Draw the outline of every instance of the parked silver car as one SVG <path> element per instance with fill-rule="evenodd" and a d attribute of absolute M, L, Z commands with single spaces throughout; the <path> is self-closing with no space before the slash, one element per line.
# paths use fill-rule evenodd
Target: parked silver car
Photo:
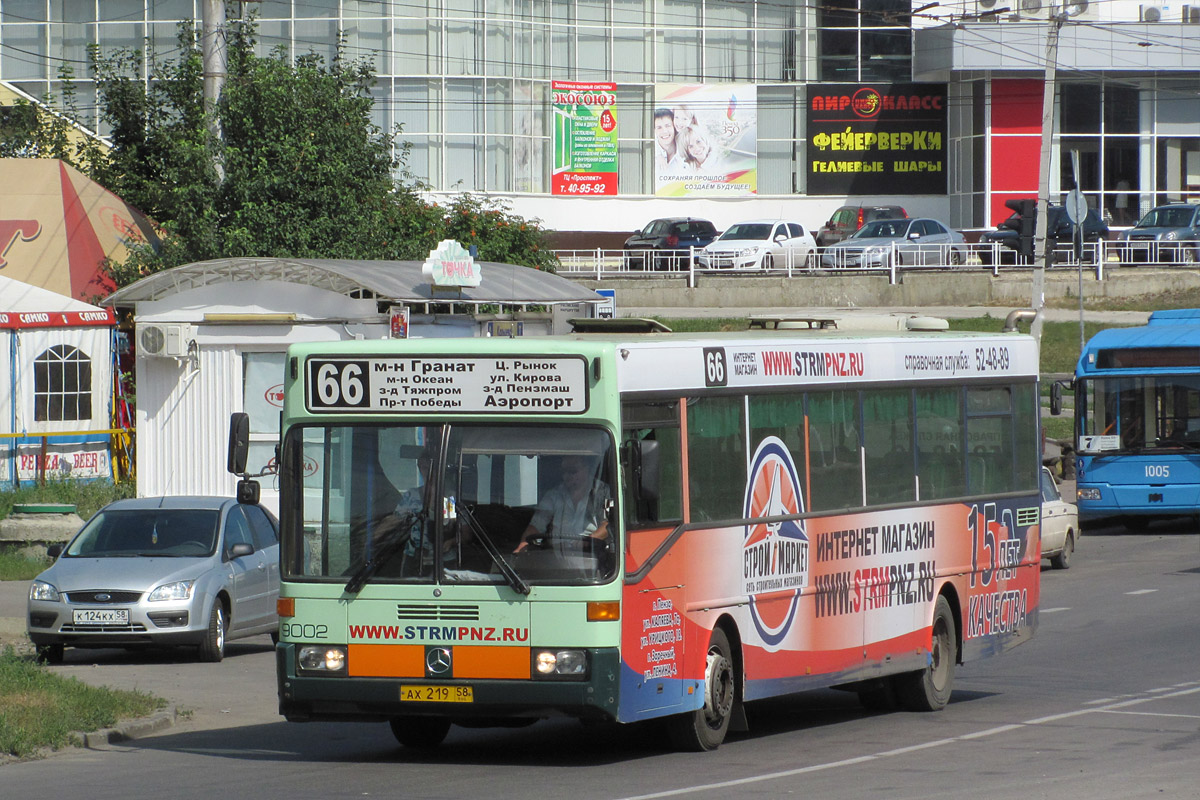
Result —
<path fill-rule="evenodd" d="M 260 505 L 244 505 L 231 498 L 200 496 L 173 496 L 115 501 L 101 509 L 80 530 L 48 569 L 31 582 L 28 604 L 27 631 L 42 660 L 61 663 L 65 646 L 86 648 L 197 645 L 201 661 L 221 661 L 227 640 L 266 633 L 277 634 L 279 577 L 278 523 L 271 513 Z"/>
<path fill-rule="evenodd" d="M 1119 237 L 1119 252 L 1121 262 L 1125 264 L 1155 262 L 1181 263 L 1191 265 L 1200 262 L 1200 205 L 1186 204 L 1169 204 L 1156 207 L 1149 212 L 1132 228 L 1121 233 Z"/>
<path fill-rule="evenodd" d="M 825 268 L 885 268 L 891 266 L 894 258 L 896 265 L 958 265 L 966 262 L 965 237 L 936 220 L 924 218 L 881 220 L 869 222 L 848 238 L 825 249 L 821 256 L 821 266 Z"/>

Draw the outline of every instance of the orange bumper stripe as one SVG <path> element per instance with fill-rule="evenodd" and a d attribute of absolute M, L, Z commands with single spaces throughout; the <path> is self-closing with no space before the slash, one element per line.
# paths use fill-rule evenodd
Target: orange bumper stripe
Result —
<path fill-rule="evenodd" d="M 418 645 L 365 644 L 350 644 L 348 648 L 347 661 L 348 674 L 353 677 L 408 677 L 423 678 L 425 674 L 425 647 Z"/>
<path fill-rule="evenodd" d="M 527 680 L 531 677 L 530 648 L 525 647 L 473 646 L 460 646 L 453 647 L 453 674 L 455 679 L 522 679 Z"/>

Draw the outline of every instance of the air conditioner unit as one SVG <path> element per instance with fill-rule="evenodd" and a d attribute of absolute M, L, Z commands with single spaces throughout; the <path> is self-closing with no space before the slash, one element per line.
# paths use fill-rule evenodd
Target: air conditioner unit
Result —
<path fill-rule="evenodd" d="M 154 323 L 138 325 L 138 347 L 140 353 L 147 356 L 180 358 L 188 355 L 189 348 L 194 342 L 194 327 L 186 323 Z"/>
<path fill-rule="evenodd" d="M 1015 0 L 1009 4 L 1013 14 L 1009 17 L 1010 21 L 1039 21 L 1048 19 L 1051 6 L 1046 0 Z"/>
<path fill-rule="evenodd" d="M 1165 7 L 1160 5 L 1141 5 L 1139 8 L 1139 21 L 1145 23 L 1156 23 L 1162 21 L 1165 17 Z"/>
<path fill-rule="evenodd" d="M 974 0 L 973 6 L 975 19 L 979 21 L 997 21 L 1000 15 L 996 13 L 997 10 L 1004 7 L 999 0 Z M 970 0 L 964 3 L 964 12 L 970 14 L 972 6 Z"/>
<path fill-rule="evenodd" d="M 1101 17 L 1101 6 L 1104 4 L 1099 0 L 1065 0 L 1063 8 L 1068 19 L 1078 21 L 1099 20 Z"/>
<path fill-rule="evenodd" d="M 1200 7 L 1185 5 L 1182 6 L 1181 19 L 1182 23 L 1187 24 L 1200 24 Z"/>

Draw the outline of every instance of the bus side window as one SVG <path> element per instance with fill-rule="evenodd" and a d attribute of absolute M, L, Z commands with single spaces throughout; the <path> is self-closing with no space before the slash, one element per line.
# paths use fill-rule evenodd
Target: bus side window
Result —
<path fill-rule="evenodd" d="M 678 402 L 662 403 L 626 403 L 623 407 L 622 465 L 625 525 L 629 528 L 644 527 L 660 523 L 676 522 L 682 519 L 682 462 Z M 656 472 L 657 478 L 653 491 L 642 491 L 642 484 L 650 475 L 639 467 Z M 648 459 L 646 464 L 638 464 L 642 457 Z M 650 458 L 657 464 L 648 463 Z"/>

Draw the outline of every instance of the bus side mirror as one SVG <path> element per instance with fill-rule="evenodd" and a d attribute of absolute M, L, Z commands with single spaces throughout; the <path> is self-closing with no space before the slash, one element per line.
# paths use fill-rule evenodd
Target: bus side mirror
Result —
<path fill-rule="evenodd" d="M 1050 391 L 1050 412 L 1052 416 L 1056 416 L 1061 415 L 1063 408 L 1063 389 L 1061 383 L 1056 381 L 1051 384 Z"/>
<path fill-rule="evenodd" d="M 627 485 L 637 493 L 637 500 L 644 502 L 657 501 L 659 494 L 659 442 L 652 440 L 626 440 L 621 447 L 622 464 L 629 478 Z"/>
<path fill-rule="evenodd" d="M 244 474 L 246 470 L 249 442 L 249 414 L 242 412 L 231 414 L 229 430 L 227 471 L 233 474 Z"/>
<path fill-rule="evenodd" d="M 659 494 L 659 442 L 652 440 L 639 440 L 638 445 L 638 459 L 639 463 L 638 476 L 638 488 L 641 499 L 648 501 L 658 500 Z"/>
<path fill-rule="evenodd" d="M 243 479 L 238 481 L 236 495 L 236 499 L 239 504 L 254 505 L 258 504 L 260 497 L 260 486 L 258 482 L 250 479 Z"/>

